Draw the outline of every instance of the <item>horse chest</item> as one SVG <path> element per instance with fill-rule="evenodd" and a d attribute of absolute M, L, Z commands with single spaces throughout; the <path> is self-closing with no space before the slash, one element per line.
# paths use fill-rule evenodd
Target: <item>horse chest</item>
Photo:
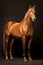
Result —
<path fill-rule="evenodd" d="M 23 31 L 26 33 L 28 29 L 27 25 L 23 25 Z"/>
<path fill-rule="evenodd" d="M 23 35 L 26 35 L 28 30 L 28 29 L 27 25 L 21 25 L 20 29 L 20 33 Z"/>

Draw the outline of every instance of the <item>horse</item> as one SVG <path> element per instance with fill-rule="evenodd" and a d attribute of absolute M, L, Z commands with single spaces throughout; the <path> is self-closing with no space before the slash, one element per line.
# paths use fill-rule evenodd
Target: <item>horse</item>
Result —
<path fill-rule="evenodd" d="M 35 9 L 35 6 L 31 6 L 31 8 L 30 6 L 24 17 L 20 22 L 14 21 L 8 21 L 8 23 L 6 23 L 5 27 L 4 25 L 3 34 L 3 47 L 6 60 L 10 59 L 8 57 L 8 40 L 10 35 L 18 37 L 20 37 L 22 41 L 23 51 L 23 57 L 24 61 L 27 61 L 25 54 L 25 47 L 26 37 L 29 36 L 30 38 L 28 41 L 28 60 L 32 61 L 30 60 L 32 60 L 30 53 L 30 47 L 32 40 L 33 35 L 33 31 L 32 22 L 34 22 L 36 18 L 35 11 L 36 13 Z M 14 39 L 13 37 L 10 43 L 10 49 L 9 53 L 11 61 L 13 59 L 12 52 L 12 47 L 14 40 Z"/>

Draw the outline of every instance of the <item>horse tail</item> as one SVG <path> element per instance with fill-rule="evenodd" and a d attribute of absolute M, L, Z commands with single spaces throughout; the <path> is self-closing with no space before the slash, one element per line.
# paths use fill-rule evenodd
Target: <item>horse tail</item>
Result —
<path fill-rule="evenodd" d="M 6 42 L 5 44 L 6 36 L 9 35 L 10 35 L 10 30 L 9 32 L 10 28 L 10 27 L 12 24 L 11 20 L 10 22 L 8 22 L 5 26 L 3 30 L 3 49 L 5 54 L 5 48 Z M 6 30 L 8 30 L 7 32 L 6 34 Z"/>
<path fill-rule="evenodd" d="M 3 50 L 5 54 L 5 28 L 3 31 Z"/>

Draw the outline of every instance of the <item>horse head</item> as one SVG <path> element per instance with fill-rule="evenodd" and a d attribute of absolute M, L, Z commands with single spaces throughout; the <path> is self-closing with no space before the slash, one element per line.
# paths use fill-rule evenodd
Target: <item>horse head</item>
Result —
<path fill-rule="evenodd" d="M 34 21 L 36 18 L 35 14 L 36 10 L 35 12 L 35 6 L 31 7 L 30 5 L 28 12 L 29 11 L 30 18 L 31 18 L 33 22 L 34 22 Z"/>

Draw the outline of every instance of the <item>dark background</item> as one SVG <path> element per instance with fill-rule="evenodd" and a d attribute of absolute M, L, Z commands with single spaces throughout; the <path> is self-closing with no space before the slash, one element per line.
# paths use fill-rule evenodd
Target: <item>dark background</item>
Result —
<path fill-rule="evenodd" d="M 6 23 L 10 20 L 18 21 L 18 22 L 22 20 L 25 14 L 29 7 L 29 5 L 33 5 L 31 6 L 36 5 L 36 15 L 37 19 L 36 20 L 33 24 L 34 33 L 32 42 L 31 47 L 31 55 L 33 59 L 41 59 L 39 58 L 43 59 L 43 17 L 42 19 L 43 15 L 43 0 L 0 0 L 0 57 L 3 57 L 3 28 Z M 13 45 L 13 56 L 18 57 L 22 57 L 22 45 L 20 40 L 18 38 L 17 42 L 18 40 L 18 45 L 16 41 L 15 45 Z"/>

